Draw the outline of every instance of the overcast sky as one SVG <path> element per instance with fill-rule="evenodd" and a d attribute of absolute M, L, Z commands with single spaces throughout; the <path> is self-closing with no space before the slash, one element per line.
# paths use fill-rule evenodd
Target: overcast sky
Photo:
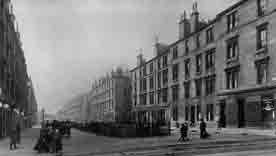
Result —
<path fill-rule="evenodd" d="M 64 104 L 75 96 L 89 90 L 91 81 L 99 77 L 112 69 L 112 67 L 119 65 L 128 65 L 131 69 L 136 63 L 136 57 L 138 54 L 138 49 L 142 48 L 144 55 L 148 58 L 152 57 L 152 52 L 154 37 L 157 33 L 161 42 L 171 43 L 177 40 L 178 27 L 177 22 L 181 13 L 186 10 L 190 13 L 193 0 L 12 0 L 14 7 L 14 11 L 19 24 L 21 35 L 29 72 L 32 78 L 34 85 L 38 102 L 40 108 L 44 107 L 49 112 L 53 113 Z M 198 7 L 203 18 L 211 18 L 220 11 L 224 9 L 237 0 L 198 0 Z"/>

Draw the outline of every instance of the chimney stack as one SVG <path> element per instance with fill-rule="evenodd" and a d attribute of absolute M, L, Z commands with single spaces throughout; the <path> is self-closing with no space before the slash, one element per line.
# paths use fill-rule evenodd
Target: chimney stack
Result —
<path fill-rule="evenodd" d="M 187 15 L 185 10 L 183 14 L 181 14 L 181 15 L 179 23 L 179 39 L 182 39 L 187 37 L 188 36 L 189 36 L 191 29 L 190 22 L 188 18 L 187 20 Z"/>
<path fill-rule="evenodd" d="M 199 14 L 197 4 L 197 2 L 194 2 L 192 9 L 191 20 L 191 32 L 193 33 L 198 31 L 199 27 Z"/>
<path fill-rule="evenodd" d="M 144 62 L 143 54 L 141 52 L 137 57 L 137 66 L 139 66 L 143 64 Z"/>

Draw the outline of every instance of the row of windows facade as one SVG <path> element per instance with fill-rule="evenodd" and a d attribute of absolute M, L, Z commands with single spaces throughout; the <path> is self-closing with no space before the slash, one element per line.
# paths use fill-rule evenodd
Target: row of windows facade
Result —
<path fill-rule="evenodd" d="M 256 9 L 257 15 L 252 19 L 242 19 L 244 11 L 237 9 L 230 11 L 220 18 L 218 24 L 216 22 L 197 32 L 169 46 L 166 52 L 146 63 L 138 67 L 132 71 L 133 89 L 133 101 L 135 106 L 139 105 L 147 105 L 169 103 L 187 99 L 187 102 L 191 98 L 200 98 L 215 95 L 219 91 L 240 89 L 242 87 L 249 87 L 248 83 L 244 83 L 244 71 L 250 68 L 250 72 L 255 74 L 254 76 L 256 81 L 254 83 L 250 82 L 250 86 L 266 85 L 269 81 L 269 77 L 272 73 L 270 65 L 272 60 L 269 59 L 269 46 L 271 43 L 270 34 L 273 33 L 271 29 L 273 23 L 268 20 L 257 20 L 262 18 L 269 14 L 269 3 L 274 3 L 270 0 L 255 0 L 256 4 Z M 251 34 L 250 40 L 254 40 L 254 44 L 249 45 L 252 57 L 251 63 L 255 66 L 252 72 L 252 66 L 243 66 L 244 63 L 242 59 L 248 54 L 244 44 L 246 33 L 242 32 L 250 22 L 254 24 Z M 207 121 L 214 121 L 214 104 L 206 103 L 204 113 Z M 201 112 L 201 107 L 197 104 L 194 109 L 185 105 L 185 117 L 187 121 L 190 117 L 189 114 L 194 111 L 196 115 Z M 264 55 L 268 56 L 264 59 L 257 60 L 255 54 L 260 51 Z M 173 107 L 173 118 L 177 119 L 177 107 Z M 253 24 L 249 26 L 251 31 Z M 251 74 L 249 79 L 253 79 Z"/>

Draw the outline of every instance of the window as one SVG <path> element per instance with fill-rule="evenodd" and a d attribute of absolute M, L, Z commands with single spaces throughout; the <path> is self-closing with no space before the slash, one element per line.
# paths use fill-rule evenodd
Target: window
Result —
<path fill-rule="evenodd" d="M 216 78 L 215 76 L 209 76 L 211 77 L 207 77 L 205 80 L 205 89 L 206 95 L 210 95 L 214 93 L 215 92 L 215 88 Z"/>
<path fill-rule="evenodd" d="M 178 97 L 180 96 L 178 96 L 179 92 L 179 88 L 178 85 L 176 85 L 172 87 L 172 101 L 174 102 L 178 101 Z"/>
<path fill-rule="evenodd" d="M 159 105 L 161 101 L 161 90 L 158 90 L 157 95 L 157 101 Z"/>
<path fill-rule="evenodd" d="M 150 104 L 154 104 L 154 92 L 151 92 L 149 95 Z"/>
<path fill-rule="evenodd" d="M 201 73 L 202 71 L 202 55 L 200 54 L 196 56 L 196 71 L 197 73 Z"/>
<path fill-rule="evenodd" d="M 167 55 L 166 55 L 164 56 L 163 57 L 163 68 L 167 67 L 168 63 L 167 65 Z"/>
<path fill-rule="evenodd" d="M 200 48 L 200 35 L 199 33 L 196 37 L 196 48 Z"/>
<path fill-rule="evenodd" d="M 147 74 L 147 70 L 146 66 L 144 66 L 143 71 L 143 76 L 146 76 Z"/>
<path fill-rule="evenodd" d="M 139 82 L 140 85 L 140 89 L 139 87 L 140 91 L 143 91 L 143 81 L 144 80 L 140 79 L 140 84 Z"/>
<path fill-rule="evenodd" d="M 161 88 L 161 74 L 163 73 L 159 72 L 158 73 L 157 78 L 157 82 L 158 88 Z"/>
<path fill-rule="evenodd" d="M 162 101 L 163 103 L 167 103 L 168 99 L 168 90 L 169 89 L 166 88 L 162 89 Z"/>
<path fill-rule="evenodd" d="M 195 92 L 196 97 L 197 96 L 201 96 L 202 90 L 202 80 L 201 79 L 197 79 L 196 81 L 195 79 L 195 88 L 196 86 Z"/>
<path fill-rule="evenodd" d="M 237 37 L 230 39 L 227 43 L 227 60 L 237 59 L 238 57 L 239 50 L 238 39 Z"/>
<path fill-rule="evenodd" d="M 226 71 L 226 88 L 229 89 L 233 89 L 238 88 L 238 82 L 239 74 L 239 70 L 237 69 L 233 69 Z"/>
<path fill-rule="evenodd" d="M 215 49 L 213 49 L 209 51 L 206 53 L 206 57 L 205 60 L 206 58 L 205 64 L 206 62 L 206 69 L 207 71 L 213 69 L 215 66 Z"/>
<path fill-rule="evenodd" d="M 257 75 L 257 84 L 263 84 L 267 82 L 268 78 L 268 62 L 267 60 L 263 60 L 261 61 L 256 63 Z"/>
<path fill-rule="evenodd" d="M 172 49 L 173 54 L 172 59 L 177 59 L 178 55 L 178 51 L 177 46 L 174 46 Z"/>
<path fill-rule="evenodd" d="M 190 82 L 185 82 L 184 85 L 184 90 L 185 98 L 190 98 Z"/>
<path fill-rule="evenodd" d="M 172 77 L 173 81 L 177 81 L 178 79 L 178 64 L 174 64 L 172 67 Z"/>
<path fill-rule="evenodd" d="M 230 14 L 227 16 L 227 27 L 228 29 L 227 28 L 228 32 L 230 31 L 237 26 L 237 12 L 234 12 Z"/>
<path fill-rule="evenodd" d="M 153 89 L 154 87 L 154 80 L 152 75 L 149 79 L 150 79 L 150 89 Z"/>
<path fill-rule="evenodd" d="M 168 69 L 164 70 L 163 71 L 163 85 L 166 85 L 168 82 Z"/>
<path fill-rule="evenodd" d="M 206 42 L 207 44 L 213 42 L 214 40 L 213 28 L 209 28 L 206 32 Z"/>
<path fill-rule="evenodd" d="M 143 80 L 143 91 L 146 91 L 147 89 L 147 79 L 145 77 Z"/>
<path fill-rule="evenodd" d="M 267 47 L 268 41 L 268 33 L 267 24 L 266 24 L 259 26 L 257 29 L 257 50 L 260 49 Z"/>
<path fill-rule="evenodd" d="M 161 68 L 161 61 L 160 57 L 157 61 L 157 66 L 160 71 Z"/>
<path fill-rule="evenodd" d="M 153 73 L 153 63 L 150 63 L 150 73 Z"/>
<path fill-rule="evenodd" d="M 186 80 L 190 78 L 190 59 L 188 59 L 184 61 L 184 69 L 185 71 L 184 70 L 185 76 L 185 78 Z"/>
<path fill-rule="evenodd" d="M 209 121 L 213 121 L 214 119 L 214 105 L 212 104 L 207 104 L 207 106 L 206 110 L 207 108 L 206 113 L 206 120 Z"/>
<path fill-rule="evenodd" d="M 144 94 L 140 95 L 140 105 L 146 105 L 147 103 L 147 97 L 146 99 L 147 94 Z"/>
<path fill-rule="evenodd" d="M 185 54 L 187 55 L 189 52 L 189 41 L 187 39 L 185 42 Z"/>
<path fill-rule="evenodd" d="M 265 12 L 267 9 L 268 5 L 268 1 L 266 0 L 257 0 L 258 5 L 257 3 L 258 7 L 258 16 L 263 16 Z"/>
<path fill-rule="evenodd" d="M 137 79 L 136 72 L 133 73 L 134 80 L 136 80 Z"/>

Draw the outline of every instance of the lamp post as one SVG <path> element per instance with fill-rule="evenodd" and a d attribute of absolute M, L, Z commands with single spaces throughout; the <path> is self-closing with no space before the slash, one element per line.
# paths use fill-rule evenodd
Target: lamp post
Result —
<path fill-rule="evenodd" d="M 46 122 L 45 121 L 45 110 L 46 109 L 42 108 L 42 123 Z"/>

